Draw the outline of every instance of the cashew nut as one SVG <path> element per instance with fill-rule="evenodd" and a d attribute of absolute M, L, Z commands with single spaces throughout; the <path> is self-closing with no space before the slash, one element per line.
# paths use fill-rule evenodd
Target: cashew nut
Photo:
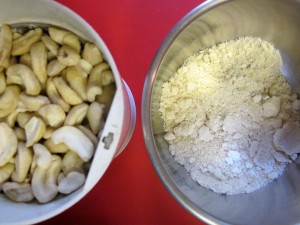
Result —
<path fill-rule="evenodd" d="M 106 63 L 102 63 L 97 65 L 96 65 L 92 70 L 89 77 L 87 87 L 87 97 L 88 101 L 92 102 L 96 100 L 95 99 L 97 95 L 101 95 L 103 93 L 102 88 L 102 73 L 107 70 L 109 70 L 109 65 Z"/>
<path fill-rule="evenodd" d="M 29 147 L 38 142 L 43 136 L 46 130 L 46 126 L 42 119 L 39 118 L 35 116 L 33 116 L 28 122 L 25 126 L 26 140 L 27 140 L 26 145 L 28 147 Z"/>
<path fill-rule="evenodd" d="M 47 78 L 47 51 L 45 46 L 42 41 L 41 41 L 32 45 L 31 49 L 30 50 L 31 60 L 33 72 L 35 73 L 40 83 L 44 86 L 46 82 Z"/>
<path fill-rule="evenodd" d="M 85 43 L 84 48 L 82 54 L 82 58 L 89 62 L 92 66 L 94 66 L 99 63 L 103 62 L 103 58 L 101 53 L 95 44 L 91 43 Z"/>
<path fill-rule="evenodd" d="M 31 57 L 32 56 L 28 53 L 21 55 L 19 61 L 19 63 L 27 66 L 30 68 L 32 67 Z M 20 77 L 21 81 L 22 81 L 22 80 Z"/>
<path fill-rule="evenodd" d="M 44 139 L 48 139 L 51 138 L 53 131 L 54 133 L 54 128 L 52 127 L 46 127 L 46 130 L 43 137 Z"/>
<path fill-rule="evenodd" d="M 48 104 L 41 107 L 38 112 L 42 117 L 46 123 L 46 124 L 51 126 L 52 127 L 58 127 L 62 125 L 66 117 L 66 115 L 62 108 L 58 105 L 54 104 Z"/>
<path fill-rule="evenodd" d="M 66 177 L 64 173 L 62 172 L 60 172 L 57 179 L 57 183 L 59 183 Z M 0 185 L 0 192 L 1 190 L 1 183 Z"/>
<path fill-rule="evenodd" d="M 82 104 L 75 106 L 69 111 L 65 120 L 64 125 L 69 125 L 71 126 L 76 125 L 82 123 L 82 122 L 84 119 L 86 117 L 89 106 L 85 103 L 82 103 Z"/>
<path fill-rule="evenodd" d="M 4 72 L 0 72 L 0 95 L 4 93 L 6 86 L 6 80 Z"/>
<path fill-rule="evenodd" d="M 1 28 L 0 37 L 0 66 L 1 66 L 5 68 L 9 67 L 10 59 L 12 44 L 12 32 L 9 26 L 4 24 L 3 24 Z"/>
<path fill-rule="evenodd" d="M 66 72 L 66 79 L 68 82 L 71 88 L 84 100 L 85 100 L 87 99 L 86 90 L 87 83 L 87 79 L 82 77 L 78 72 L 75 66 L 71 66 L 70 68 L 69 66 Z"/>
<path fill-rule="evenodd" d="M 57 56 L 58 52 L 59 46 L 54 40 L 47 35 L 43 35 L 41 39 L 44 44 L 49 51 L 56 56 Z"/>
<path fill-rule="evenodd" d="M 18 141 L 16 136 L 13 130 L 10 126 L 3 122 L 1 122 L 0 125 L 0 166 L 4 166 L 13 156 L 16 153 L 17 149 Z M 1 180 L 0 182 L 1 184 Z"/>
<path fill-rule="evenodd" d="M 103 86 L 103 92 L 102 94 L 97 96 L 96 99 L 96 101 L 100 103 L 105 105 L 105 114 L 107 114 L 109 109 L 110 109 L 113 99 L 115 95 L 116 87 L 115 83 L 112 83 L 106 86 Z"/>
<path fill-rule="evenodd" d="M 9 179 L 14 170 L 14 164 L 12 163 L 6 163 L 5 165 L 1 166 L 0 167 L 0 184 L 4 182 Z"/>
<path fill-rule="evenodd" d="M 21 55 L 29 52 L 30 49 L 32 45 L 40 40 L 43 32 L 41 28 L 36 28 L 36 29 L 28 31 L 26 34 L 15 40 L 13 40 L 11 53 L 13 56 L 17 55 Z"/>
<path fill-rule="evenodd" d="M 18 86 L 14 85 L 11 85 L 7 87 L 4 92 L 0 97 L 0 118 L 8 115 L 12 112 L 14 111 L 18 104 L 19 98 L 19 94 L 20 90 Z"/>
<path fill-rule="evenodd" d="M 66 35 L 69 34 L 70 34 L 70 32 L 65 30 L 59 29 L 53 27 L 49 27 L 48 30 L 48 32 L 50 36 L 55 42 L 59 44 L 63 44 L 63 40 Z"/>
<path fill-rule="evenodd" d="M 54 199 L 58 193 L 58 189 L 56 183 L 58 175 L 61 169 L 61 160 L 59 156 L 53 155 L 52 157 L 50 154 L 50 164 L 48 168 L 44 168 L 38 165 L 35 169 L 33 175 L 31 183 L 32 183 L 32 190 L 35 197 L 40 203 L 46 203 Z"/>
<path fill-rule="evenodd" d="M 58 191 L 63 194 L 68 194 L 73 192 L 79 188 L 85 183 L 86 177 L 81 173 L 75 172 L 77 171 L 72 171 L 63 179 L 62 179 L 58 185 Z"/>
<path fill-rule="evenodd" d="M 62 170 L 65 175 L 69 174 L 70 172 L 75 171 L 82 173 L 83 173 L 83 160 L 79 157 L 77 153 L 73 151 L 67 151 L 63 158 L 62 163 Z"/>
<path fill-rule="evenodd" d="M 43 145 L 38 143 L 33 145 L 33 149 L 35 158 L 36 166 L 44 169 L 48 169 L 48 167 L 50 167 L 52 159 L 52 156 L 48 149 Z"/>
<path fill-rule="evenodd" d="M 57 90 L 61 96 L 64 100 L 66 102 L 71 105 L 77 105 L 82 103 L 83 101 L 75 91 L 69 87 L 67 83 L 66 83 L 62 77 L 55 77 L 54 76 L 53 81 Z"/>
<path fill-rule="evenodd" d="M 61 63 L 56 59 L 55 59 L 51 61 L 50 61 L 48 65 L 47 66 L 47 72 L 48 76 L 54 76 L 58 75 L 61 71 L 65 69 L 67 66 Z"/>
<path fill-rule="evenodd" d="M 20 101 L 24 104 L 24 108 L 25 107 L 27 111 L 38 111 L 41 107 L 45 105 L 50 104 L 50 100 L 45 96 L 42 95 L 34 96 L 27 95 L 23 93 L 22 92 L 19 96 Z"/>
<path fill-rule="evenodd" d="M 84 126 L 80 125 L 76 127 L 83 132 L 91 141 L 93 143 L 95 150 L 98 144 L 98 139 L 92 131 Z"/>
<path fill-rule="evenodd" d="M 70 109 L 70 105 L 63 99 L 61 97 L 58 92 L 54 83 L 52 79 L 48 79 L 46 87 L 46 91 L 48 96 L 50 99 L 52 103 L 60 105 L 62 109 L 66 112 L 68 112 Z"/>
<path fill-rule="evenodd" d="M 76 69 L 80 76 L 84 77 L 82 78 L 87 78 L 91 71 L 93 67 L 89 62 L 83 59 L 82 58 L 76 66 Z"/>
<path fill-rule="evenodd" d="M 90 127 L 94 134 L 97 134 L 99 131 L 101 127 L 101 125 L 104 119 L 103 115 L 104 109 L 105 106 L 103 104 L 96 102 L 94 102 L 90 104 L 87 114 L 87 118 L 89 122 Z"/>
<path fill-rule="evenodd" d="M 21 112 L 23 113 L 19 113 L 17 116 L 17 120 L 18 124 L 21 128 L 25 129 L 25 127 L 28 122 L 33 116 L 33 114 L 26 112 Z"/>
<path fill-rule="evenodd" d="M 9 67 L 6 72 L 7 74 L 7 76 L 17 76 L 21 77 L 22 81 L 23 85 L 24 84 L 26 92 L 26 94 L 31 95 L 37 95 L 39 94 L 41 90 L 41 86 L 38 79 L 36 77 L 32 70 L 27 66 L 22 64 L 16 64 Z"/>
<path fill-rule="evenodd" d="M 15 134 L 16 134 L 17 139 L 19 140 L 17 141 L 26 141 L 26 137 L 25 130 L 23 128 L 19 127 L 15 127 L 13 129 Z"/>
<path fill-rule="evenodd" d="M 105 70 L 107 71 L 103 71 L 101 78 L 102 78 L 102 85 L 105 86 L 110 84 L 114 82 L 114 78 L 113 74 L 111 70 Z"/>
<path fill-rule="evenodd" d="M 16 202 L 29 202 L 33 200 L 34 198 L 31 187 L 31 185 L 27 183 L 5 182 L 2 187 L 3 191 L 8 198 Z"/>
<path fill-rule="evenodd" d="M 58 61 L 67 66 L 72 66 L 78 64 L 80 60 L 80 56 L 78 52 L 71 47 L 64 45 L 59 49 L 57 57 Z"/>
<path fill-rule="evenodd" d="M 50 139 L 52 138 L 48 139 L 44 142 L 45 148 L 46 146 L 48 150 L 52 153 L 65 153 L 70 149 L 63 143 L 54 144 L 52 140 Z"/>
<path fill-rule="evenodd" d="M 27 175 L 31 165 L 33 157 L 33 153 L 32 150 L 26 147 L 25 143 L 21 142 L 19 142 L 18 147 L 17 154 L 15 158 L 15 170 L 12 175 L 12 180 L 16 182 L 23 182 L 25 179 Z"/>
<path fill-rule="evenodd" d="M 71 33 L 68 34 L 67 34 L 63 37 L 62 44 L 65 45 L 66 45 L 73 48 L 74 49 L 79 53 L 81 49 L 81 44 L 79 38 L 75 35 Z"/>
<path fill-rule="evenodd" d="M 71 126 L 63 126 L 55 131 L 52 136 L 52 140 L 54 144 L 63 143 L 72 151 L 74 151 L 81 157 L 83 161 L 87 162 L 88 161 L 92 158 L 94 151 L 94 147 L 92 143 L 88 137 L 85 134 L 75 127 Z"/>

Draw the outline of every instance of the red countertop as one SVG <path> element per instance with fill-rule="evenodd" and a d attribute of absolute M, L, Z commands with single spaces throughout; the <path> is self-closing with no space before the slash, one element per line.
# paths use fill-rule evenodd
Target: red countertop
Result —
<path fill-rule="evenodd" d="M 141 104 L 144 81 L 151 62 L 158 48 L 167 34 L 183 16 L 204 0 L 85 0 L 58 0 L 63 4 L 73 10 L 89 23 L 101 36 L 113 55 L 121 75 L 130 87 L 135 99 L 137 111 L 136 127 L 132 139 L 122 154 L 115 159 L 102 178 L 87 196 L 68 210 L 57 216 L 42 223 L 46 225 L 54 224 L 58 225 L 63 224 L 82 225 L 80 224 L 123 225 L 127 224 L 134 225 L 175 225 L 179 224 L 190 225 L 200 225 L 204 223 L 197 219 L 187 211 L 174 199 L 161 182 L 151 163 L 144 143 L 141 120 Z"/>

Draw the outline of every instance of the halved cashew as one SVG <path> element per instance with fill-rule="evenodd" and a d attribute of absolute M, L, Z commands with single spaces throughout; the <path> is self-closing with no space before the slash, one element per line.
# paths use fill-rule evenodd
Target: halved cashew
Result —
<path fill-rule="evenodd" d="M 59 105 L 55 104 L 48 104 L 41 107 L 38 112 L 42 117 L 46 124 L 51 126 L 52 127 L 58 127 L 62 125 L 66 117 L 66 115 L 62 108 Z"/>
<path fill-rule="evenodd" d="M 79 63 L 75 66 L 78 73 L 78 74 L 84 78 L 87 78 L 93 68 L 93 66 L 87 61 L 83 59 L 80 59 Z"/>
<path fill-rule="evenodd" d="M 4 166 L 13 156 L 16 153 L 17 149 L 18 141 L 16 136 L 13 130 L 10 126 L 3 122 L 1 122 L 0 125 L 0 166 Z M 1 180 L 0 182 L 1 184 Z"/>
<path fill-rule="evenodd" d="M 88 99 L 87 98 L 86 90 L 87 84 L 87 79 L 82 77 L 78 72 L 75 66 L 71 66 L 70 68 L 69 66 L 66 72 L 66 78 L 71 88 L 84 100 Z"/>
<path fill-rule="evenodd" d="M 35 159 L 37 166 L 38 167 L 45 169 L 49 169 L 47 168 L 50 167 L 52 160 L 52 156 L 48 149 L 43 145 L 38 143 L 33 145 L 33 148 Z"/>
<path fill-rule="evenodd" d="M 102 85 L 105 86 L 110 84 L 114 82 L 114 78 L 113 74 L 111 70 L 106 70 L 105 72 L 104 70 L 101 77 L 102 81 Z"/>
<path fill-rule="evenodd" d="M 68 34 L 67 34 L 63 37 L 62 44 L 65 45 L 66 45 L 73 48 L 74 49 L 79 53 L 81 49 L 81 44 L 79 38 L 75 35 L 71 33 Z"/>
<path fill-rule="evenodd" d="M 90 127 L 94 134 L 97 134 L 99 131 L 103 122 L 104 116 L 103 118 L 104 107 L 106 107 L 102 104 L 97 102 L 93 102 L 89 107 L 87 115 L 87 118 L 89 122 Z"/>
<path fill-rule="evenodd" d="M 84 48 L 82 54 L 82 58 L 89 62 L 92 66 L 94 66 L 99 63 L 103 62 L 103 58 L 101 53 L 96 45 L 92 43 L 85 43 Z"/>
<path fill-rule="evenodd" d="M 28 122 L 25 126 L 26 140 L 27 140 L 26 145 L 28 147 L 32 146 L 33 145 L 39 141 L 43 136 L 46 130 L 46 126 L 42 119 L 39 118 L 35 116 L 33 116 Z"/>
<path fill-rule="evenodd" d="M 54 128 L 52 127 L 46 127 L 46 130 L 43 137 L 44 139 L 48 139 L 51 138 L 53 131 L 54 133 Z"/>
<path fill-rule="evenodd" d="M 81 157 L 84 162 L 88 161 L 92 158 L 94 151 L 94 147 L 92 143 L 88 137 L 85 134 L 75 127 L 71 126 L 63 126 L 55 131 L 52 136 L 52 140 L 54 144 L 63 143 L 72 151 L 74 151 Z"/>
<path fill-rule="evenodd" d="M 1 28 L 0 37 L 0 66 L 7 68 L 8 67 L 10 63 L 10 59 L 12 44 L 12 32 L 9 26 L 5 24 L 3 24 Z"/>
<path fill-rule="evenodd" d="M 3 191 L 7 197 L 13 201 L 18 202 L 29 202 L 33 200 L 34 198 L 31 187 L 31 185 L 27 183 L 8 182 L 5 182 L 2 187 Z"/>
<path fill-rule="evenodd" d="M 1 166 L 0 167 L 0 184 L 8 180 L 10 177 L 14 170 L 14 164 L 12 163 L 6 163 L 5 165 Z"/>
<path fill-rule="evenodd" d="M 0 72 L 0 96 L 3 92 L 4 93 L 6 86 L 6 80 L 4 72 Z"/>
<path fill-rule="evenodd" d="M 88 104 L 84 103 L 81 104 L 76 106 L 75 106 L 69 111 L 66 118 L 65 117 L 64 125 L 69 125 L 71 126 L 79 124 L 83 121 L 87 114 L 88 108 L 89 108 Z"/>
<path fill-rule="evenodd" d="M 19 99 L 19 95 L 20 89 L 18 86 L 14 85 L 11 85 L 7 87 L 4 92 L 0 97 L 0 118 L 2 118 L 8 115 L 12 112 L 14 111 L 18 104 Z"/>
<path fill-rule="evenodd" d="M 48 30 L 48 32 L 50 36 L 55 42 L 59 44 L 63 44 L 63 40 L 66 35 L 69 34 L 70 34 L 70 32 L 65 30 L 60 29 L 52 27 L 49 27 Z"/>
<path fill-rule="evenodd" d="M 84 174 L 76 172 L 77 171 L 72 171 L 63 179 L 62 179 L 58 185 L 58 191 L 63 194 L 68 194 L 73 192 L 82 186 L 85 182 L 86 178 Z"/>
<path fill-rule="evenodd" d="M 46 146 L 48 150 L 52 153 L 65 153 L 69 150 L 68 146 L 67 146 L 63 143 L 54 144 L 52 140 L 50 139 L 52 138 L 48 139 L 44 142 L 45 148 Z"/>
<path fill-rule="evenodd" d="M 31 96 L 24 93 L 21 93 L 19 96 L 20 101 L 24 104 L 24 108 L 25 107 L 27 111 L 38 111 L 41 107 L 45 105 L 50 104 L 50 100 L 45 96 L 41 95 L 35 96 Z"/>
<path fill-rule="evenodd" d="M 36 29 L 28 31 L 26 34 L 15 40 L 13 40 L 11 54 L 15 56 L 16 55 L 21 55 L 29 52 L 30 49 L 32 45 L 40 40 L 43 32 L 41 28 L 36 28 Z"/>
<path fill-rule="evenodd" d="M 109 65 L 106 63 L 102 63 L 97 65 L 92 69 L 92 70 L 89 77 L 87 87 L 87 97 L 88 101 L 92 102 L 96 100 L 95 99 L 97 95 L 101 95 L 103 93 L 102 88 L 102 73 L 107 70 L 109 69 Z"/>
<path fill-rule="evenodd" d="M 60 105 L 62 109 L 66 112 L 68 112 L 69 111 L 71 106 L 60 96 L 52 79 L 50 77 L 47 82 L 46 89 L 47 94 L 50 99 L 52 103 Z"/>
<path fill-rule="evenodd" d="M 80 56 L 78 52 L 71 47 L 64 45 L 59 49 L 57 57 L 58 61 L 67 66 L 72 66 L 78 64 L 80 60 Z"/>
<path fill-rule="evenodd" d="M 19 127 L 14 127 L 13 129 L 15 133 L 18 140 L 19 141 L 26 141 L 26 137 L 25 130 L 23 128 Z"/>
<path fill-rule="evenodd" d="M 94 133 L 89 129 L 86 127 L 82 125 L 80 125 L 76 127 L 83 132 L 91 141 L 93 143 L 95 150 L 97 147 L 98 143 L 98 139 Z"/>
<path fill-rule="evenodd" d="M 30 50 L 31 59 L 32 67 L 33 72 L 35 73 L 39 81 L 42 85 L 43 86 L 45 85 L 47 78 L 47 50 L 45 46 L 42 41 L 36 42 L 38 43 L 33 44 Z"/>
<path fill-rule="evenodd" d="M 55 59 L 51 61 L 50 61 L 47 66 L 47 72 L 48 76 L 55 76 L 59 74 L 62 70 L 64 70 L 67 66 L 61 63 L 56 59 Z"/>
<path fill-rule="evenodd" d="M 28 122 L 33 116 L 33 114 L 26 112 L 22 112 L 17 115 L 17 120 L 18 124 L 21 128 L 25 129 L 25 127 Z"/>
<path fill-rule="evenodd" d="M 7 74 L 7 76 L 17 76 L 21 77 L 23 83 L 25 87 L 25 92 L 29 95 L 37 95 L 39 94 L 41 90 L 41 86 L 36 76 L 33 72 L 28 66 L 21 64 L 16 64 L 9 67 L 6 72 Z"/>
<path fill-rule="evenodd" d="M 45 35 L 41 37 L 41 39 L 44 44 L 49 51 L 53 54 L 57 56 L 58 52 L 59 46 L 54 40 L 47 35 Z"/>
<path fill-rule="evenodd" d="M 65 175 L 69 174 L 70 172 L 74 171 L 78 172 L 83 173 L 83 161 L 76 152 L 72 151 L 67 151 L 63 158 L 62 163 L 62 170 Z"/>
<path fill-rule="evenodd" d="M 54 76 L 53 81 L 57 90 L 61 96 L 64 100 L 66 102 L 71 105 L 77 105 L 82 103 L 83 101 L 75 91 L 69 87 L 67 83 L 66 83 L 62 77 L 55 77 Z"/>
<path fill-rule="evenodd" d="M 17 154 L 15 158 L 15 170 L 12 175 L 12 180 L 16 182 L 23 182 L 25 179 L 29 171 L 32 161 L 33 157 L 33 153 L 32 149 L 27 148 L 24 142 L 19 142 L 18 147 Z"/>

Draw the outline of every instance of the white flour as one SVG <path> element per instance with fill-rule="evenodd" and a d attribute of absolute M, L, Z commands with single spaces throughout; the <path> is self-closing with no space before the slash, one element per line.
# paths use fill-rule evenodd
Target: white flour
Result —
<path fill-rule="evenodd" d="M 293 95 L 286 81 L 279 71 L 282 62 L 280 54 L 270 43 L 257 38 L 246 37 L 217 45 L 189 57 L 173 76 L 163 86 L 160 107 L 160 111 L 164 122 L 165 138 L 170 144 L 169 149 L 173 157 L 189 171 L 193 179 L 203 186 L 219 193 L 231 194 L 248 193 L 256 190 L 264 186 L 282 174 L 286 164 L 297 157 L 295 151 L 289 154 L 285 148 L 285 135 L 290 135 L 289 128 L 281 129 L 284 124 L 293 124 L 297 119 L 297 111 L 300 107 L 300 101 Z M 277 130 L 276 143 L 276 149 L 273 144 L 274 135 Z M 295 125 L 294 133 L 300 131 L 299 126 Z M 295 143 L 295 150 L 300 143 Z"/>

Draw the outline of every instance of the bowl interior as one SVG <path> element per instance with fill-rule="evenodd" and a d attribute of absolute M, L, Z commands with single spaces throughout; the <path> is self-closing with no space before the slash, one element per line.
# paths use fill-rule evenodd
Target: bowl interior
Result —
<path fill-rule="evenodd" d="M 259 37 L 272 43 L 281 52 L 283 59 L 283 64 L 281 71 L 295 93 L 300 93 L 300 52 L 298 48 L 298 41 L 300 37 L 299 23 L 300 19 L 300 2 L 296 0 L 230 0 L 228 1 L 209 1 L 195 9 L 183 19 L 179 23 L 169 35 L 162 46 L 153 63 L 149 75 L 153 77 L 151 84 L 149 108 L 150 112 L 149 126 L 153 134 L 151 138 L 146 138 L 150 156 L 157 171 L 167 187 L 177 200 L 186 208 L 199 218 L 209 223 L 236 224 L 292 224 L 300 222 L 300 181 L 300 160 L 287 167 L 284 173 L 278 180 L 257 191 L 250 194 L 243 194 L 231 196 L 220 195 L 202 187 L 192 180 L 186 170 L 173 159 L 168 150 L 168 145 L 163 136 L 163 123 L 159 111 L 159 104 L 163 82 L 167 81 L 187 57 L 200 50 L 218 43 L 245 36 Z M 148 144 L 153 141 L 153 145 Z"/>
<path fill-rule="evenodd" d="M 31 224 L 43 221 L 60 213 L 73 205 L 85 196 L 96 184 L 105 172 L 112 161 L 122 146 L 123 142 L 120 141 L 128 135 L 123 130 L 125 107 L 133 107 L 134 102 L 125 103 L 125 98 L 127 102 L 127 92 L 125 88 L 113 58 L 105 44 L 95 31 L 83 19 L 73 12 L 62 5 L 54 1 L 44 0 L 39 1 L 31 0 L 2 0 L 0 3 L 0 24 L 4 23 L 14 25 L 36 24 L 43 25 L 47 24 L 64 28 L 69 30 L 86 40 L 94 43 L 98 46 L 102 53 L 104 58 L 109 64 L 115 76 L 115 81 L 117 88 L 113 102 L 101 136 L 106 137 L 110 132 L 114 138 L 108 149 L 105 148 L 105 143 L 100 140 L 98 145 L 84 186 L 71 194 L 64 197 L 61 196 L 46 204 L 28 203 L 15 203 L 9 200 L 0 193 L 0 224 Z M 131 120 L 125 122 L 132 124 L 135 118 L 132 116 Z"/>

